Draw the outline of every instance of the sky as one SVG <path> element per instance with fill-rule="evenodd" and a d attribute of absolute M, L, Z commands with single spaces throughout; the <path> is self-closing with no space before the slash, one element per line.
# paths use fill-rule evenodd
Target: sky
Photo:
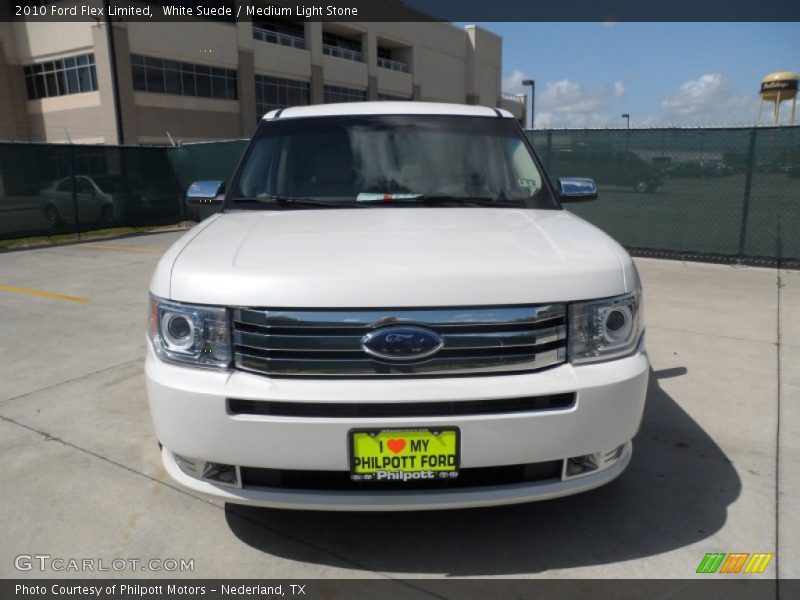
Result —
<path fill-rule="evenodd" d="M 477 23 L 503 37 L 503 92 L 530 92 L 520 84 L 523 79 L 534 79 L 536 83 L 536 127 L 619 127 L 625 124 L 622 113 L 630 113 L 631 126 L 718 126 L 753 125 L 758 113 L 760 80 L 768 73 L 786 70 L 800 73 L 800 23 Z M 790 104 L 783 104 L 781 122 L 788 123 Z"/>

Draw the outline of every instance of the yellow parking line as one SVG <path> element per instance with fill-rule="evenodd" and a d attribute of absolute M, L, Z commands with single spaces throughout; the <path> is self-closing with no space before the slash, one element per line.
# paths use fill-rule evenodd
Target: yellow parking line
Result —
<path fill-rule="evenodd" d="M 86 303 L 91 302 L 89 298 L 60 294 L 34 289 L 3 285 L 0 285 L 0 291 L 15 293 L 31 296 L 62 300 L 79 303 Z"/>
<path fill-rule="evenodd" d="M 143 253 L 155 253 L 162 254 L 167 248 L 157 247 L 141 247 L 120 245 L 108 244 L 98 244 L 90 243 L 88 244 L 80 244 L 79 247 L 86 248 L 91 248 L 115 250 L 126 252 Z"/>

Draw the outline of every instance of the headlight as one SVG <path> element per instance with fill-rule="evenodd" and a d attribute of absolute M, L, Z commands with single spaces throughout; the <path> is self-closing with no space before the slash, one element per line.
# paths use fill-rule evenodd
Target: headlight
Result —
<path fill-rule="evenodd" d="M 643 328 L 641 316 L 641 290 L 633 293 L 617 297 L 594 301 L 582 302 L 571 304 L 569 310 L 569 356 L 572 363 L 582 363 L 602 361 L 622 357 L 632 353 L 638 344 Z"/>
<path fill-rule="evenodd" d="M 231 361 L 231 350 L 228 314 L 225 308 L 190 305 L 164 300 L 150 295 L 150 322 L 148 335 L 157 356 L 167 362 L 206 367 L 227 368 Z"/>

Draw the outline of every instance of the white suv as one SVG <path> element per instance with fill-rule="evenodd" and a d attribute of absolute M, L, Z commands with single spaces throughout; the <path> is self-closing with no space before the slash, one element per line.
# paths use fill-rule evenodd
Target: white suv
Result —
<path fill-rule="evenodd" d="M 561 179 L 556 190 L 544 174 L 525 135 L 509 112 L 483 107 L 411 102 L 379 102 L 298 107 L 270 112 L 262 120 L 226 192 L 222 182 L 197 182 L 187 193 L 191 201 L 221 204 L 221 210 L 187 233 L 162 257 L 151 283 L 149 339 L 146 372 L 151 411 L 167 472 L 183 486 L 230 502 L 289 508 L 355 510 L 437 509 L 523 502 L 562 496 L 594 488 L 613 480 L 626 468 L 643 413 L 649 368 L 644 347 L 640 280 L 629 254 L 606 234 L 561 208 L 561 201 L 595 199 L 598 190 L 590 179 Z"/>

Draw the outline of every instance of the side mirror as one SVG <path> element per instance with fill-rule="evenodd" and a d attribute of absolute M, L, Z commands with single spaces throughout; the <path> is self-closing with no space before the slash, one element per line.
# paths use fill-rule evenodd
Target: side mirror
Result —
<path fill-rule="evenodd" d="M 197 181 L 191 184 L 186 192 L 187 203 L 195 205 L 221 205 L 225 186 L 224 181 L 210 180 L 205 181 Z"/>
<path fill-rule="evenodd" d="M 560 198 L 562 202 L 578 202 L 596 200 L 598 197 L 598 188 L 596 183 L 593 179 L 587 178 L 561 178 L 558 180 L 560 189 Z"/>

